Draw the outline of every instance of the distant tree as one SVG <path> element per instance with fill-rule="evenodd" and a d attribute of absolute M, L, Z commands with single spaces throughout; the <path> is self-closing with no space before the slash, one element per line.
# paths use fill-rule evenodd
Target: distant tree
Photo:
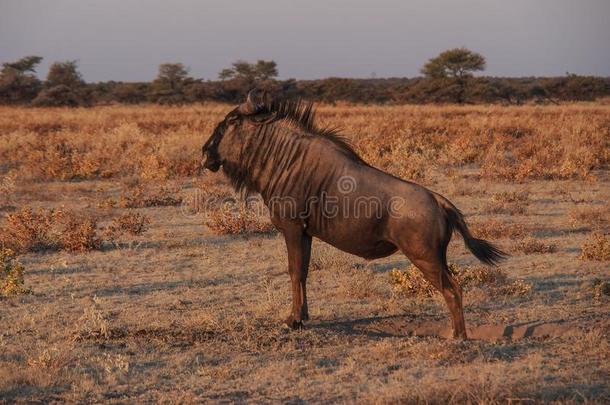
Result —
<path fill-rule="evenodd" d="M 84 85 L 84 81 L 78 69 L 77 61 L 67 61 L 63 62 L 56 62 L 51 65 L 46 80 L 45 86 L 49 88 L 60 85 L 64 85 L 69 87 L 75 89 Z"/>
<path fill-rule="evenodd" d="M 159 72 L 156 80 L 155 81 L 173 90 L 179 88 L 188 78 L 188 68 L 181 63 L 166 63 L 159 66 Z"/>
<path fill-rule="evenodd" d="M 235 72 L 234 70 L 229 68 L 224 68 L 226 69 L 223 69 L 219 72 L 218 77 L 221 80 L 225 80 L 233 78 L 235 76 Z"/>
<path fill-rule="evenodd" d="M 262 60 L 258 60 L 256 64 L 253 69 L 254 70 L 255 78 L 258 80 L 266 80 L 273 79 L 278 76 L 277 66 L 276 62 L 272 60 L 268 61 Z"/>
<path fill-rule="evenodd" d="M 188 76 L 188 68 L 181 63 L 166 63 L 159 66 L 159 72 L 157 77 L 151 84 L 149 96 L 152 101 L 164 104 L 179 104 L 186 102 L 185 93 L 185 88 L 194 80 Z"/>
<path fill-rule="evenodd" d="M 21 59 L 16 62 L 12 63 L 3 63 L 3 69 L 13 69 L 21 73 L 35 73 L 35 67 L 44 59 L 39 56 L 27 56 Z"/>
<path fill-rule="evenodd" d="M 133 104 L 140 103 L 146 101 L 146 84 L 138 83 L 119 83 L 111 90 L 112 97 L 114 100 L 122 103 Z"/>
<path fill-rule="evenodd" d="M 485 59 L 482 55 L 464 48 L 454 48 L 443 52 L 436 57 L 431 59 L 422 67 L 421 71 L 427 78 L 438 80 L 444 80 L 448 85 L 455 86 L 455 100 L 459 103 L 463 103 L 467 85 L 469 80 L 475 71 L 481 71 L 485 69 L 486 63 Z"/>
<path fill-rule="evenodd" d="M 459 78 L 470 77 L 474 71 L 481 71 L 485 69 L 486 63 L 485 59 L 482 55 L 464 48 L 455 48 L 443 52 L 436 57 L 429 60 L 421 70 L 424 75 L 431 78 L 441 78 L 450 77 Z"/>
<path fill-rule="evenodd" d="M 250 79 L 255 79 L 255 66 L 243 60 L 239 60 L 233 63 L 233 69 L 235 77 L 240 77 Z"/>
<path fill-rule="evenodd" d="M 259 60 L 255 63 L 250 63 L 243 60 L 238 60 L 232 64 L 232 68 L 225 68 L 220 71 L 218 76 L 220 80 L 234 79 L 235 78 L 244 79 L 249 82 L 262 81 L 273 79 L 278 76 L 277 64 L 272 60 L 267 61 L 263 60 Z"/>
<path fill-rule="evenodd" d="M 41 82 L 35 75 L 35 68 L 41 62 L 43 58 L 39 56 L 27 56 L 12 63 L 4 63 L 0 72 L 0 102 L 7 103 L 26 103 L 34 99 L 40 90 L 41 86 Z"/>
<path fill-rule="evenodd" d="M 40 107 L 47 107 L 62 106 L 75 107 L 84 103 L 80 95 L 72 88 L 66 85 L 60 84 L 55 86 L 43 89 L 32 102 L 32 105 Z"/>
<path fill-rule="evenodd" d="M 62 62 L 56 62 L 51 65 L 44 84 L 44 88 L 31 103 L 36 106 L 74 106 L 86 104 L 86 85 L 78 69 L 77 61 L 66 61 Z"/>

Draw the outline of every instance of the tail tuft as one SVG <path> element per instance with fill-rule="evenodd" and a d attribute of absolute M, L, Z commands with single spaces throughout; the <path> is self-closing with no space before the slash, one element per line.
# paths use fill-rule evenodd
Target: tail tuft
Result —
<path fill-rule="evenodd" d="M 437 200 L 445 212 L 447 216 L 448 225 L 453 229 L 457 229 L 461 234 L 465 242 L 467 248 L 482 262 L 489 265 L 495 265 L 500 261 L 508 257 L 509 255 L 495 246 L 491 243 L 482 239 L 475 238 L 471 234 L 460 210 L 445 198 L 437 194 L 436 195 Z"/>
<path fill-rule="evenodd" d="M 472 252 L 474 256 L 482 262 L 489 265 L 496 265 L 498 262 L 507 258 L 508 254 L 498 248 L 489 242 L 482 239 L 474 238 L 465 238 L 465 242 L 468 249 Z"/>

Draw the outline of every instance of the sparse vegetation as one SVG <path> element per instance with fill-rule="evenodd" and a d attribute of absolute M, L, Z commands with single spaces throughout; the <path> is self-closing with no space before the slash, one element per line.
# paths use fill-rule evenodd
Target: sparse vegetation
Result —
<path fill-rule="evenodd" d="M 17 261 L 15 253 L 12 250 L 4 248 L 0 248 L 0 296 L 7 296 L 24 293 L 29 291 L 24 286 L 24 267 Z"/>
<path fill-rule="evenodd" d="M 218 234 L 238 235 L 245 234 L 271 234 L 276 232 L 276 228 L 265 218 L 256 213 L 255 211 L 243 205 L 236 206 L 231 203 L 225 203 L 215 207 L 211 207 L 206 214 L 206 225 L 213 231 Z"/>
<path fill-rule="evenodd" d="M 7 206 L 10 204 L 14 195 L 16 187 L 16 182 L 14 176 L 10 174 L 0 178 L 0 208 Z"/>
<path fill-rule="evenodd" d="M 121 235 L 125 233 L 134 236 L 143 234 L 148 228 L 151 222 L 149 217 L 135 212 L 130 212 L 121 215 L 113 219 L 112 223 L 105 229 L 106 233 L 112 240 L 116 239 Z"/>
<path fill-rule="evenodd" d="M 486 288 L 490 295 L 523 295 L 528 293 L 531 289 L 532 285 L 521 279 L 509 281 L 507 274 L 499 268 L 486 266 L 466 266 L 461 268 L 455 264 L 449 264 L 449 270 L 464 291 L 474 287 Z M 393 292 L 398 295 L 411 296 L 420 299 L 430 297 L 439 292 L 424 278 L 422 274 L 415 266 L 411 265 L 407 270 L 392 269 L 389 274 Z"/>
<path fill-rule="evenodd" d="M 605 207 L 577 207 L 569 211 L 569 214 L 572 226 L 576 228 L 584 226 L 594 229 L 599 229 L 606 227 L 610 224 L 610 206 L 606 205 Z"/>
<path fill-rule="evenodd" d="M 65 251 L 84 252 L 100 248 L 102 241 L 98 236 L 97 219 L 68 212 L 62 213 L 63 228 L 60 233 L 59 241 L 58 245 Z"/>
<path fill-rule="evenodd" d="M 60 246 L 59 240 L 59 235 L 55 232 L 54 227 L 58 221 L 62 213 L 55 210 L 49 210 L 41 209 L 35 210 L 29 207 L 25 207 L 19 211 L 6 215 L 5 224 L 0 230 L 0 241 L 2 245 L 21 253 L 22 252 L 55 249 Z"/>
<path fill-rule="evenodd" d="M 526 235 L 526 230 L 524 226 L 520 224 L 501 221 L 494 219 L 488 219 L 490 220 L 481 221 L 473 223 L 471 227 L 472 231 L 477 237 L 485 239 L 495 240 L 503 238 L 517 239 L 522 238 Z"/>
<path fill-rule="evenodd" d="M 76 61 L 54 62 L 46 81 L 42 82 L 34 75 L 36 67 L 44 58 L 37 56 L 27 56 L 14 62 L 5 62 L 0 72 L 0 104 L 29 104 L 51 106 L 86 106 L 109 103 L 132 103 L 152 102 L 162 104 L 181 104 L 201 102 L 239 102 L 255 84 L 272 92 L 328 102 L 434 103 L 463 102 L 496 103 L 520 105 L 526 102 L 541 104 L 556 104 L 560 101 L 589 101 L 609 95 L 609 78 L 571 74 L 565 76 L 536 78 L 472 77 L 472 72 L 484 70 L 485 58 L 479 54 L 464 48 L 450 49 L 431 59 L 422 67 L 423 78 L 360 79 L 337 77 L 315 80 L 277 80 L 278 66 L 274 60 L 258 60 L 254 64 L 240 59 L 218 73 L 218 82 L 190 77 L 186 66 L 178 62 L 160 64 L 158 77 L 151 82 L 107 82 L 85 83 L 80 76 Z"/>
<path fill-rule="evenodd" d="M 529 201 L 529 192 L 525 191 L 518 192 L 505 192 L 493 194 L 484 209 L 487 212 L 495 214 L 501 213 L 514 215 L 517 214 L 523 214 L 526 212 Z"/>
<path fill-rule="evenodd" d="M 516 250 L 523 253 L 527 255 L 532 254 L 541 254 L 552 253 L 556 251 L 556 245 L 552 243 L 546 243 L 533 237 L 527 237 L 520 240 L 516 241 L 514 245 Z"/>
<path fill-rule="evenodd" d="M 343 127 L 347 135 L 353 136 L 356 148 L 369 163 L 398 175 L 426 182 L 445 169 L 474 165 L 484 178 L 507 180 L 591 178 L 594 171 L 602 169 L 610 163 L 608 128 L 610 120 L 607 110 L 600 106 L 584 105 L 579 106 L 503 108 L 478 106 L 457 107 L 453 106 L 433 107 L 404 106 L 384 107 L 381 114 L 377 107 L 341 107 L 319 106 L 320 123 Z M 43 109 L 29 110 L 0 107 L 0 157 L 8 169 L 24 180 L 106 179 L 133 176 L 156 181 L 195 175 L 199 172 L 200 150 L 204 134 L 211 134 L 214 125 L 227 110 L 224 105 L 210 105 L 203 109 L 196 107 L 110 107 L 83 111 Z M 530 202 L 526 191 L 507 191 L 493 194 L 484 210 L 494 213 L 524 213 Z M 127 194 L 125 204 L 130 203 Z M 174 200 L 165 203 L 178 203 Z"/>
<path fill-rule="evenodd" d="M 594 295 L 595 298 L 599 300 L 603 298 L 608 297 L 610 296 L 610 281 L 606 281 L 599 279 L 595 279 L 592 284 Z"/>
<path fill-rule="evenodd" d="M 108 227 L 102 230 L 98 226 L 97 218 L 70 210 L 39 209 L 35 210 L 30 207 L 26 207 L 14 213 L 7 214 L 4 227 L 0 227 L 0 244 L 21 253 L 28 252 L 62 250 L 74 252 L 84 252 L 99 249 L 104 241 L 100 235 L 100 231 L 112 242 L 124 234 L 137 235 L 145 232 L 150 222 L 148 217 L 135 213 L 128 213 L 114 219 Z"/>
<path fill-rule="evenodd" d="M 13 249 L 8 290 L 34 293 L 3 295 L 0 304 L 0 402 L 155 403 L 275 402 L 402 403 L 601 403 L 609 394 L 608 328 L 610 267 L 599 259 L 607 249 L 607 204 L 610 122 L 609 104 L 589 103 L 511 107 L 466 105 L 424 106 L 322 105 L 318 107 L 320 125 L 339 125 L 366 160 L 397 175 L 408 176 L 449 197 L 462 210 L 474 235 L 488 239 L 513 255 L 498 268 L 479 265 L 456 234 L 448 247 L 453 272 L 463 287 L 466 320 L 472 340 L 458 341 L 443 338 L 450 329 L 443 300 L 401 254 L 368 262 L 314 240 L 308 286 L 310 320 L 300 332 L 289 332 L 281 326 L 291 300 L 283 237 L 267 235 L 273 230 L 266 213 L 251 203 L 247 209 L 220 172 L 198 174 L 202 142 L 232 105 L 210 103 L 186 106 L 107 106 L 84 109 L 0 107 L 0 193 L 0 247 Z M 332 79 L 310 83 L 318 98 L 373 97 L 359 81 Z M 151 96 L 149 84 L 122 84 L 112 87 L 129 102 Z M 181 92 L 188 100 L 195 85 L 208 92 L 208 83 L 184 82 Z M 478 83 L 492 78 L 472 78 L 466 92 L 477 90 Z M 243 79 L 226 79 L 227 90 Z"/>
<path fill-rule="evenodd" d="M 598 232 L 592 234 L 588 240 L 583 244 L 581 250 L 580 259 L 584 260 L 605 261 L 610 261 L 610 238 L 606 235 Z"/>

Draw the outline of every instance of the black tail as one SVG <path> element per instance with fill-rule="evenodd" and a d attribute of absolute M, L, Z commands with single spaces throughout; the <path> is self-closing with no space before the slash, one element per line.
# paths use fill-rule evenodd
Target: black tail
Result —
<path fill-rule="evenodd" d="M 449 226 L 453 229 L 457 229 L 462 236 L 468 249 L 482 262 L 489 265 L 495 265 L 500 261 L 508 257 L 508 254 L 498 248 L 489 242 L 482 239 L 474 238 L 470 232 L 464 220 L 463 215 L 460 210 L 445 198 L 437 194 L 437 199 L 440 205 L 446 213 Z"/>

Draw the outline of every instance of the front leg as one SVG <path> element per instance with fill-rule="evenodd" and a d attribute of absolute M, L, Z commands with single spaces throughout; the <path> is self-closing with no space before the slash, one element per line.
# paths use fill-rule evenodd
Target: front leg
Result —
<path fill-rule="evenodd" d="M 288 270 L 291 279 L 292 293 L 292 308 L 291 313 L 285 322 L 290 328 L 297 329 L 303 327 L 303 320 L 309 320 L 307 304 L 306 287 L 306 283 L 310 258 L 312 238 L 304 232 L 303 228 L 295 226 L 282 231 L 284 235 L 288 254 Z"/>

